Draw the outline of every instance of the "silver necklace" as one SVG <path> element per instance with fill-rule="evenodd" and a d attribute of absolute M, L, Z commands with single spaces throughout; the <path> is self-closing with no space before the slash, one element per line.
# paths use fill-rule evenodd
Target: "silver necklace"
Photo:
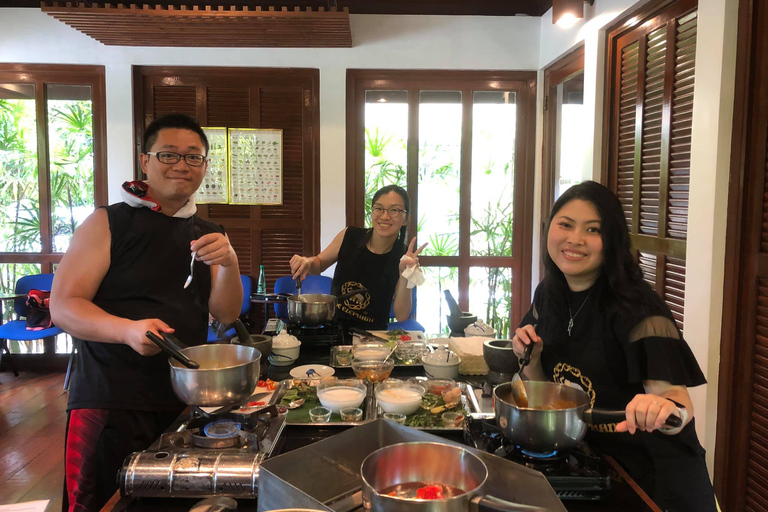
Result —
<path fill-rule="evenodd" d="M 576 316 L 577 316 L 584 306 L 589 298 L 591 294 L 592 290 L 591 289 L 587 296 L 584 300 L 582 304 L 574 315 L 571 311 L 570 302 L 566 293 L 566 299 L 568 304 L 568 308 L 570 317 L 567 329 L 569 337 L 571 336 L 571 332 L 574 325 L 574 320 Z"/>

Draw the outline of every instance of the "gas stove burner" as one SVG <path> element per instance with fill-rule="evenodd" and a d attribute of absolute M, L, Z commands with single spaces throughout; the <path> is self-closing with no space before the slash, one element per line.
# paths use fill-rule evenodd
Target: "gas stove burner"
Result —
<path fill-rule="evenodd" d="M 271 456 L 277 445 L 285 423 L 285 415 L 279 415 L 274 405 L 250 413 L 236 413 L 208 414 L 201 410 L 192 411 L 189 417 L 180 419 L 147 450 L 133 453 L 125 460 L 119 476 L 121 494 L 145 497 L 198 497 L 227 496 L 237 498 L 254 498 L 258 489 L 257 481 L 261 461 Z"/>
<path fill-rule="evenodd" d="M 289 324 L 286 328 L 286 332 L 296 337 L 304 343 L 311 344 L 323 344 L 328 345 L 339 344 L 343 342 L 343 330 L 340 324 L 333 322 L 333 323 L 311 326 L 296 324 Z"/>
<path fill-rule="evenodd" d="M 278 416 L 277 407 L 273 405 L 250 413 L 239 413 L 233 412 L 217 414 L 209 414 L 199 409 L 190 411 L 190 419 L 175 432 L 163 434 L 160 441 L 161 447 L 173 447 L 179 449 L 192 449 L 196 448 L 211 449 L 236 449 L 254 452 L 260 451 L 260 440 L 264 438 L 271 424 L 271 419 Z"/>
<path fill-rule="evenodd" d="M 606 498 L 611 488 L 610 470 L 606 461 L 594 453 L 585 445 L 581 444 L 573 449 L 542 453 L 525 450 L 507 440 L 493 419 L 489 420 L 479 420 L 469 417 L 465 423 L 464 438 L 466 443 L 479 449 L 538 471 L 544 475 L 561 500 L 601 500 Z"/>
<path fill-rule="evenodd" d="M 529 457 L 536 460 L 548 460 L 556 457 L 559 452 L 557 450 L 546 452 L 538 452 L 522 449 L 524 448 L 519 448 L 522 455 Z"/>

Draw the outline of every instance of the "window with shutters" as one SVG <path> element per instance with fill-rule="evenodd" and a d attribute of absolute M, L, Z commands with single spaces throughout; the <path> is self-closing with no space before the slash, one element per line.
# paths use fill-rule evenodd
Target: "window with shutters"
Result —
<path fill-rule="evenodd" d="M 665 300 L 682 329 L 684 318 L 685 290 L 685 268 L 690 168 L 690 148 L 697 25 L 696 0 L 678 0 L 673 2 L 657 2 L 648 15 L 633 17 L 635 23 L 628 27 L 623 22 L 609 32 L 609 58 L 607 106 L 608 118 L 607 140 L 608 156 L 604 178 L 620 199 L 631 235 L 633 247 L 646 279 Z"/>
<path fill-rule="evenodd" d="M 448 333 L 445 291 L 449 289 L 464 311 L 470 311 L 496 328 L 498 337 L 508 336 L 530 304 L 531 240 L 532 216 L 535 72 L 481 72 L 374 70 L 349 70 L 347 76 L 348 119 L 347 124 L 347 220 L 350 225 L 370 226 L 371 197 L 380 188 L 393 183 L 407 188 L 411 199 L 409 235 L 429 244 L 419 258 L 427 282 L 418 288 L 416 317 L 430 335 Z"/>
<path fill-rule="evenodd" d="M 257 277 L 260 265 L 264 265 L 268 290 L 272 290 L 276 279 L 290 273 L 289 260 L 293 254 L 316 254 L 319 250 L 319 150 L 317 133 L 319 129 L 318 90 L 319 72 L 312 69 L 208 68 L 181 67 L 134 67 L 136 115 L 135 137 L 136 155 L 140 153 L 144 128 L 154 119 L 168 113 L 179 112 L 189 114 L 203 126 L 239 128 L 277 128 L 283 130 L 283 204 L 278 206 L 199 205 L 198 212 L 201 216 L 224 226 L 239 259 L 241 273 Z M 136 178 L 142 178 L 136 158 Z"/>

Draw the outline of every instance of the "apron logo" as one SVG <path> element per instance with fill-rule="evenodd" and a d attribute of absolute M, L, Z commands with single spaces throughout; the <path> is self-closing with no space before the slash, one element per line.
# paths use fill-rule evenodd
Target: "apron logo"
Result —
<path fill-rule="evenodd" d="M 339 305 L 340 309 L 348 313 L 352 311 L 360 311 L 365 309 L 370 303 L 371 298 L 369 292 L 363 292 L 346 299 L 343 303 Z M 361 290 L 365 288 L 360 282 L 348 281 L 341 285 L 341 294 L 343 295 L 356 290 Z"/>

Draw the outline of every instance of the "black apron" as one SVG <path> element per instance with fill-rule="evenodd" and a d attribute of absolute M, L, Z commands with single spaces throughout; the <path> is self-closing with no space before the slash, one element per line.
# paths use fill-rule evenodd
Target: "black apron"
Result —
<path fill-rule="evenodd" d="M 605 314 L 606 308 L 601 306 L 600 291 L 597 287 L 579 293 L 568 291 L 564 308 L 544 307 L 543 286 L 537 292 L 537 311 L 541 312 L 536 320 L 530 310 L 521 324 L 537 323 L 537 334 L 543 339 L 542 365 L 545 375 L 555 382 L 580 388 L 588 394 L 591 406 L 606 409 L 623 410 L 636 394 L 645 393 L 641 380 L 630 383 L 627 358 L 619 337 L 630 331 L 631 326 L 622 325 L 618 315 Z M 715 511 L 714 495 L 705 464 L 704 453 L 695 432 L 693 420 L 679 434 L 671 436 L 658 432 L 619 433 L 615 431 L 616 423 L 591 425 L 585 440 L 592 447 L 615 458 L 662 509 L 670 511 Z M 572 317 L 573 325 L 569 337 L 568 324 Z"/>

